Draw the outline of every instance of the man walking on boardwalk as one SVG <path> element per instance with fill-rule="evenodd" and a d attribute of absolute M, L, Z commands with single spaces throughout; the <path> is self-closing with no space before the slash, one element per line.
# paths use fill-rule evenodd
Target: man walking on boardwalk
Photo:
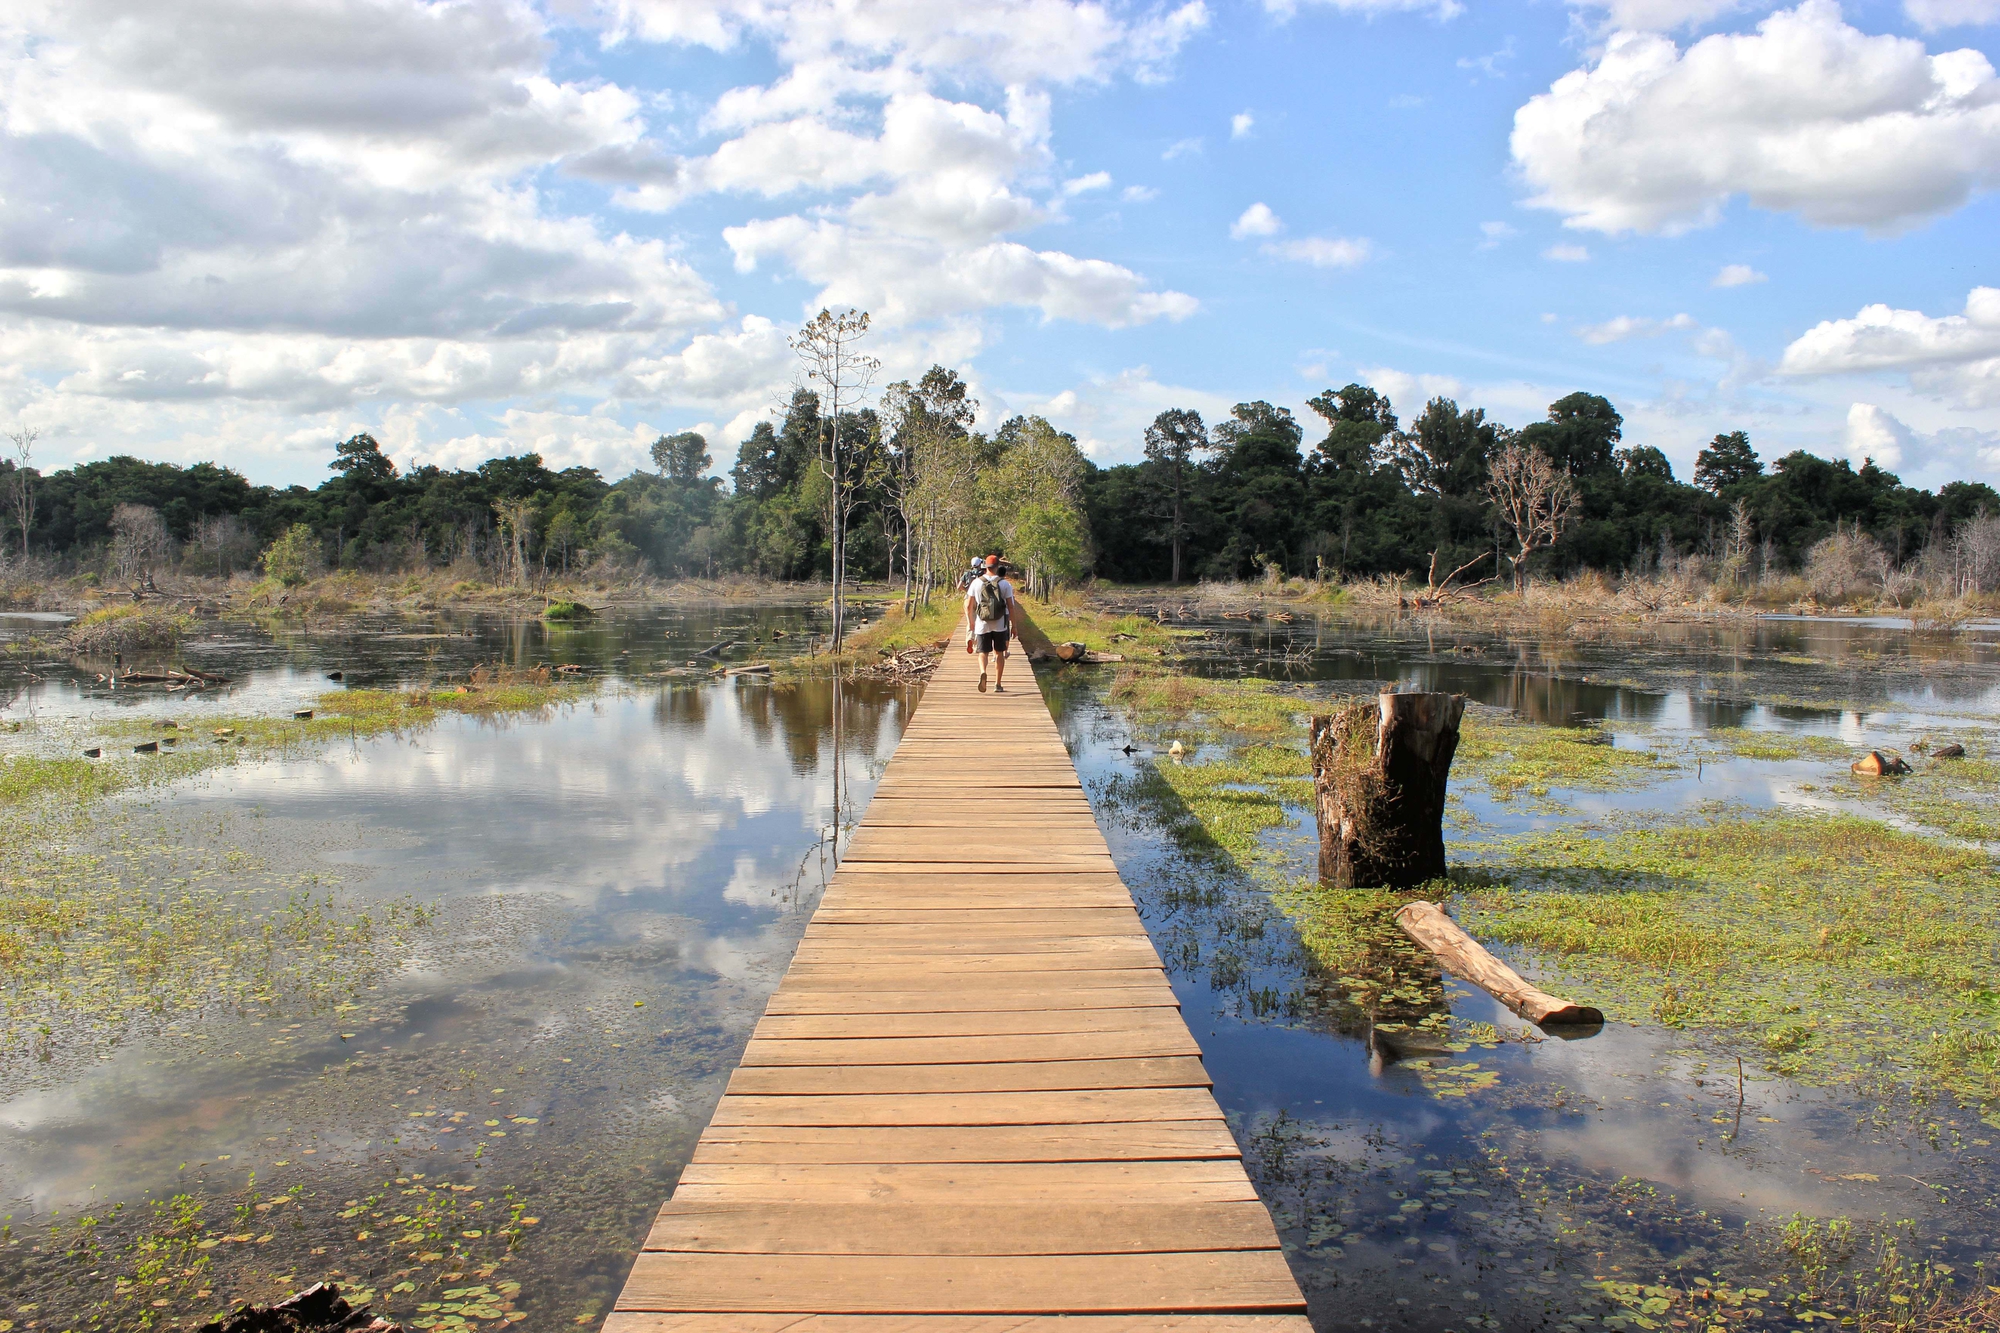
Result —
<path fill-rule="evenodd" d="M 995 693 L 1005 692 L 1002 678 L 1009 651 L 1009 641 L 1015 632 L 1017 606 L 1014 586 L 1005 577 L 998 555 L 987 555 L 983 573 L 969 585 L 964 614 L 968 628 L 967 651 L 979 651 L 983 662 L 977 689 L 986 692 L 990 665 Z"/>

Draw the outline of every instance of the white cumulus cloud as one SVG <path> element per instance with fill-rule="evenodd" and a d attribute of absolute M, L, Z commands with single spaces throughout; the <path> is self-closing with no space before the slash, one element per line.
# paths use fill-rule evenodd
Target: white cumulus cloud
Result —
<path fill-rule="evenodd" d="M 1250 133 L 1255 123 L 1254 114 L 1248 109 L 1231 117 L 1231 137 L 1238 139 L 1245 137 Z"/>
<path fill-rule="evenodd" d="M 1258 202 L 1248 206 L 1229 228 L 1230 238 L 1240 240 L 1258 236 L 1272 236 L 1283 230 L 1283 223 L 1265 203 Z"/>
<path fill-rule="evenodd" d="M 1457 0 L 1263 0 L 1266 11 L 1282 20 L 1292 18 L 1300 8 L 1329 8 L 1339 12 L 1366 15 L 1403 11 L 1427 12 L 1439 20 L 1453 18 L 1465 12 L 1464 5 Z"/>
<path fill-rule="evenodd" d="M 1905 0 L 1904 11 L 1911 20 L 1926 31 L 1934 31 L 1946 27 L 1980 25 L 2000 22 L 2000 0 Z"/>
<path fill-rule="evenodd" d="M 1563 214 L 1567 225 L 1605 232 L 1677 232 L 1716 221 L 1728 199 L 1741 195 L 1757 207 L 1795 213 L 1813 224 L 1894 231 L 1956 208 L 1976 191 L 2000 185 L 2000 81 L 1987 57 L 1971 48 L 1932 54 L 1916 39 L 1862 33 L 1845 23 L 1834 0 L 1810 0 L 1764 19 L 1753 33 L 1709 36 L 1682 51 L 1667 37 L 1629 30 L 1612 35 L 1596 65 L 1572 72 L 1517 110 L 1511 143 L 1514 162 L 1535 192 L 1530 203 Z"/>
<path fill-rule="evenodd" d="M 1667 31 L 1688 27 L 1698 27 L 1743 8 L 1743 0 L 1586 0 L 1586 8 L 1602 9 L 1607 25 L 1614 30 Z"/>
<path fill-rule="evenodd" d="M 1934 316 L 1877 303 L 1863 308 L 1854 318 L 1824 321 L 1808 330 L 1786 348 L 1779 367 L 1784 373 L 1801 376 L 1892 371 L 1907 372 L 1915 389 L 1955 400 L 1966 407 L 2000 405 L 2000 288 L 1978 286 L 1969 293 L 1963 314 Z"/>
<path fill-rule="evenodd" d="M 1315 267 L 1353 267 L 1366 261 L 1372 255 L 1372 246 L 1367 240 L 1332 237 L 1305 237 L 1269 243 L 1262 247 L 1264 253 L 1280 258 L 1306 263 Z"/>
<path fill-rule="evenodd" d="M 1730 288 L 1758 284 L 1768 280 L 1768 276 L 1751 266 L 1743 264 L 1729 264 L 1723 266 L 1717 273 L 1711 282 L 1711 286 L 1717 288 Z"/>
<path fill-rule="evenodd" d="M 1546 248 L 1542 253 L 1542 257 L 1552 261 L 1566 263 L 1586 263 L 1591 257 L 1587 247 L 1575 244 L 1560 243 Z"/>
<path fill-rule="evenodd" d="M 1579 327 L 1578 336 L 1591 345 L 1603 345 L 1635 338 L 1654 337 L 1672 331 L 1690 331 L 1698 328 L 1700 324 L 1692 317 L 1684 312 L 1665 319 L 1645 317 L 1619 316 L 1605 322 Z"/>
<path fill-rule="evenodd" d="M 1912 438 L 1910 429 L 1888 412 L 1873 404 L 1855 402 L 1849 407 L 1842 438 L 1842 449 L 1855 462 L 1871 459 L 1883 468 L 1894 468 L 1901 464 Z"/>

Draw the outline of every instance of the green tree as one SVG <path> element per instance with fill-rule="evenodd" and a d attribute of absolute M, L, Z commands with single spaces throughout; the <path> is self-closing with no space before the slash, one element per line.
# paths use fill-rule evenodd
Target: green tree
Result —
<path fill-rule="evenodd" d="M 1694 477 L 1695 485 L 1719 496 L 1730 487 L 1754 480 L 1763 475 L 1763 465 L 1752 447 L 1747 433 L 1738 430 L 1724 434 L 1720 433 L 1698 454 Z"/>
<path fill-rule="evenodd" d="M 1212 448 L 1206 426 L 1198 412 L 1191 409 L 1170 409 L 1159 414 L 1144 432 L 1144 455 L 1163 475 L 1165 494 L 1164 518 L 1171 559 L 1170 582 L 1181 582 L 1184 546 L 1189 530 L 1187 507 L 1190 490 L 1196 475 L 1196 455 Z"/>
<path fill-rule="evenodd" d="M 1636 446 L 1617 450 L 1614 457 L 1622 476 L 1628 479 L 1644 477 L 1671 482 L 1673 478 L 1671 463 L 1662 451 L 1653 446 Z"/>
<path fill-rule="evenodd" d="M 1622 437 L 1622 417 L 1606 397 L 1577 391 L 1550 404 L 1546 420 L 1524 427 L 1519 433 L 1520 443 L 1543 452 L 1557 466 L 1577 478 L 1614 469 L 1614 449 Z"/>
<path fill-rule="evenodd" d="M 266 575 L 287 587 L 299 586 L 310 578 L 319 561 L 319 552 L 311 527 L 299 522 L 289 527 L 263 552 L 262 561 Z"/>
<path fill-rule="evenodd" d="M 1084 512 L 1079 506 L 1059 499 L 1045 499 L 1025 505 L 1014 517 L 1008 555 L 1030 571 L 1031 585 L 1039 595 L 1045 596 L 1053 587 L 1079 579 L 1085 571 L 1088 545 L 1088 530 Z"/>
<path fill-rule="evenodd" d="M 695 432 L 683 432 L 671 436 L 661 435 L 651 447 L 650 456 L 658 471 L 670 481 L 686 486 L 697 485 L 712 462 L 705 437 Z"/>
<path fill-rule="evenodd" d="M 336 456 L 328 465 L 329 469 L 342 474 L 347 481 L 372 493 L 377 493 L 396 480 L 398 473 L 395 465 L 371 434 L 361 433 L 335 445 Z"/>
<path fill-rule="evenodd" d="M 1373 469 L 1382 441 L 1397 429 L 1398 422 L 1389 399 L 1371 387 L 1352 382 L 1338 391 L 1326 390 L 1308 401 L 1308 405 L 1328 423 L 1329 432 L 1316 449 L 1319 465 L 1332 472 L 1366 473 Z"/>

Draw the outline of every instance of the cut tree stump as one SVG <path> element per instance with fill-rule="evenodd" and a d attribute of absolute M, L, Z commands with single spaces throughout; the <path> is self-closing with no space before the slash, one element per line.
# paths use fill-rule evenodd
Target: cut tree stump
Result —
<path fill-rule="evenodd" d="M 1602 1025 L 1601 1011 L 1551 995 L 1533 986 L 1473 939 L 1436 904 L 1420 901 L 1407 904 L 1397 912 L 1397 922 L 1408 936 L 1435 955 L 1448 972 L 1480 987 L 1521 1017 L 1539 1025 Z"/>
<path fill-rule="evenodd" d="M 1463 694 L 1381 693 L 1375 702 L 1355 704 L 1336 714 L 1315 716 L 1309 725 L 1320 837 L 1320 878 L 1338 887 L 1414 887 L 1446 873 L 1442 823 L 1448 779 L 1465 704 Z"/>
<path fill-rule="evenodd" d="M 1910 766 L 1898 756 L 1877 750 L 1872 750 L 1851 765 L 1851 771 L 1856 775 L 1877 777 L 1907 774 L 1911 771 Z"/>

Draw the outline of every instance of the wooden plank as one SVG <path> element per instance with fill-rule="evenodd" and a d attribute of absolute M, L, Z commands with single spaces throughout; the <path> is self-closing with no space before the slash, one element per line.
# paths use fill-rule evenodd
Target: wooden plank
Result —
<path fill-rule="evenodd" d="M 813 1066 L 737 1068 L 728 1080 L 728 1094 L 812 1096 L 854 1094 L 957 1093 L 1092 1090 L 1175 1087 L 1208 1088 L 1211 1082 L 1199 1060 L 1189 1057 L 1008 1064 L 828 1067 Z"/>
<path fill-rule="evenodd" d="M 1140 1316 L 919 1314 L 898 1316 L 873 1312 L 863 1315 L 614 1311 L 605 1318 L 603 1333 L 1312 1333 L 1310 1324 L 1302 1315 L 1150 1314 Z"/>
<path fill-rule="evenodd" d="M 1183 1023 L 1177 1031 L 1142 1030 L 991 1036 L 953 1036 L 900 1038 L 753 1039 L 746 1047 L 741 1063 L 746 1066 L 791 1065 L 950 1064 L 1112 1059 L 1127 1056 L 1200 1056 L 1200 1049 Z"/>
<path fill-rule="evenodd" d="M 1221 1112 L 1206 1089 L 1174 1088 L 1144 1088 L 1091 1091 L 1041 1092 L 1037 1091 L 919 1095 L 756 1096 L 732 1094 L 720 1101 L 710 1123 L 720 1125 L 894 1125 L 1067 1124 L 1123 1121 L 1221 1119 Z"/>
<path fill-rule="evenodd" d="M 909 1205 L 669 1203 L 661 1211 L 645 1243 L 645 1249 L 780 1254 L 903 1254 L 908 1255 L 1114 1253 L 1272 1248 L 1279 1243 L 1268 1213 L 1259 1202 L 1183 1204 L 1170 1209 L 1119 1203 L 1035 1209 L 962 1201 L 946 1206 Z"/>
<path fill-rule="evenodd" d="M 812 1202 L 958 1204 L 975 1201 L 1023 1206 L 1128 1203 L 1162 1207 L 1180 1204 L 1253 1201 L 1257 1198 L 1238 1160 L 1210 1161 L 929 1164 L 689 1164 L 674 1191 L 675 1202 Z"/>
<path fill-rule="evenodd" d="M 792 1255 L 780 1266 L 759 1255 L 641 1252 L 616 1307 L 623 1310 L 784 1311 L 823 1313 L 1050 1313 L 1085 1310 L 1113 1312 L 1173 1311 L 1288 1312 L 1300 1306 L 1298 1292 L 1280 1251 L 1252 1250 L 1097 1255 L 965 1256 Z"/>
<path fill-rule="evenodd" d="M 853 1127 L 721 1126 L 702 1136 L 692 1161 L 704 1163 L 910 1163 L 1128 1161 L 1232 1158 L 1240 1155 L 1225 1123 L 1213 1120 L 1050 1126 Z"/>
<path fill-rule="evenodd" d="M 1147 980 L 1142 972 L 1123 974 L 1140 980 L 1128 985 L 1002 987 L 997 985 L 955 987 L 939 985 L 907 989 L 846 988 L 837 978 L 816 989 L 802 985 L 774 994 L 766 1009 L 766 1015 L 929 1013 L 1043 1011 L 1058 1007 L 1073 1010 L 1147 1008 L 1177 1003 L 1163 975 Z"/>
<path fill-rule="evenodd" d="M 877 1011 L 816 1015 L 766 1014 L 753 1031 L 752 1040 L 1023 1035 L 1088 1032 L 1186 1031 L 1177 1006 L 1161 1005 L 1112 1009 L 1080 1009 L 1066 1006 L 1024 1011 L 996 1011 L 988 1009 L 950 1013 L 885 1013 Z"/>

